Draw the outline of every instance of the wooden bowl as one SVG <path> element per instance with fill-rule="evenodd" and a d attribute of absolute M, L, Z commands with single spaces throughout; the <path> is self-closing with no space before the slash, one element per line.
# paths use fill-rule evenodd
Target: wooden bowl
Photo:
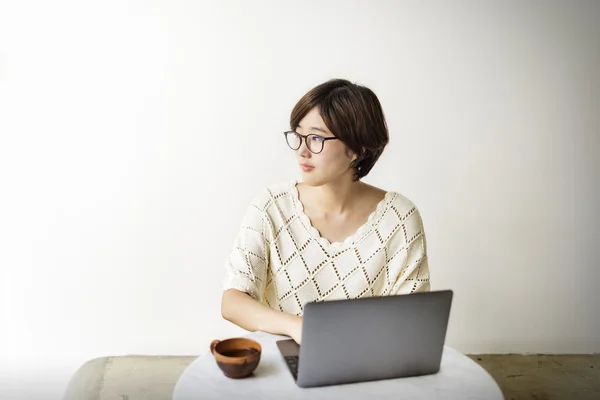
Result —
<path fill-rule="evenodd" d="M 210 345 L 210 350 L 214 357 L 218 366 L 227 377 L 234 379 L 240 379 L 248 377 L 254 372 L 260 361 L 262 350 L 261 345 L 256 341 L 246 338 L 232 338 L 221 341 L 217 340 L 212 341 Z"/>

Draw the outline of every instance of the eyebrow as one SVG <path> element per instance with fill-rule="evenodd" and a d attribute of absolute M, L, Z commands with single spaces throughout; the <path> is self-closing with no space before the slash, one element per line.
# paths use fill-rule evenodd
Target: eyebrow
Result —
<path fill-rule="evenodd" d="M 327 134 L 330 133 L 325 130 L 319 127 L 310 127 L 311 130 L 316 130 L 326 134 Z M 302 128 L 302 126 L 300 125 L 297 126 L 300 128 Z"/>

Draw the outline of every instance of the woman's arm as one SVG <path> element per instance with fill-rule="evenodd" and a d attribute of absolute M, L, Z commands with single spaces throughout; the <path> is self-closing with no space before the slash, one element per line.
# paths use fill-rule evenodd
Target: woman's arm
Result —
<path fill-rule="evenodd" d="M 253 199 L 244 216 L 240 230 L 237 236 L 231 253 L 226 264 L 226 275 L 223 290 L 221 305 L 221 313 L 223 318 L 244 329 L 252 332 L 258 331 L 289 336 L 300 343 L 301 338 L 302 318 L 296 315 L 281 312 L 267 306 L 264 302 L 264 298 L 269 266 L 269 243 L 273 235 L 270 220 L 265 210 L 271 196 L 268 192 Z"/>
<path fill-rule="evenodd" d="M 431 290 L 430 283 L 430 274 L 427 250 L 427 243 L 422 218 L 418 210 L 415 210 L 411 217 L 405 221 L 404 227 L 406 237 L 412 238 L 412 242 L 405 243 L 406 249 L 406 263 L 396 278 L 396 282 L 392 288 L 389 294 L 407 294 L 419 292 L 427 292 Z"/>
<path fill-rule="evenodd" d="M 223 318 L 244 329 L 252 332 L 259 331 L 275 334 L 289 336 L 299 344 L 301 341 L 302 317 L 278 311 L 270 308 L 259 303 L 246 293 L 235 289 L 228 289 L 223 292 L 221 306 L 221 313 Z"/>

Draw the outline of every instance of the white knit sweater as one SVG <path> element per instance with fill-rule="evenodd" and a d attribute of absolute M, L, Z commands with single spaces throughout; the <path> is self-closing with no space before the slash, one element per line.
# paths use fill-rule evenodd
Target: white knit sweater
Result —
<path fill-rule="evenodd" d="M 266 188 L 254 198 L 245 215 L 232 252 L 226 264 L 224 290 L 234 288 L 247 293 L 263 304 L 290 314 L 302 315 L 304 306 L 307 302 L 402 294 L 430 290 L 426 243 L 421 216 L 413 203 L 397 192 L 388 192 L 369 217 L 365 224 L 343 242 L 330 243 L 312 226 L 300 200 L 295 181 L 279 184 Z"/>

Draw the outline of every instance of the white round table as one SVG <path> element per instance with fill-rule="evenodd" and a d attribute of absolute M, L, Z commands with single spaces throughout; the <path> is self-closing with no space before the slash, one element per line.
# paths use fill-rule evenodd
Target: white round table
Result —
<path fill-rule="evenodd" d="M 484 400 L 504 400 L 501 390 L 491 376 L 480 366 L 468 357 L 445 345 L 440 370 L 437 374 L 417 377 L 412 377 L 311 388 L 300 388 L 296 384 L 276 345 L 276 341 L 290 338 L 261 332 L 256 332 L 245 336 L 259 342 L 263 349 L 260 363 L 253 375 L 245 379 L 236 380 L 225 377 L 218 367 L 212 354 L 207 349 L 205 353 L 190 364 L 180 377 L 174 389 L 173 400 L 224 399 L 283 399 L 287 400 L 302 399 L 389 399 Z"/>

